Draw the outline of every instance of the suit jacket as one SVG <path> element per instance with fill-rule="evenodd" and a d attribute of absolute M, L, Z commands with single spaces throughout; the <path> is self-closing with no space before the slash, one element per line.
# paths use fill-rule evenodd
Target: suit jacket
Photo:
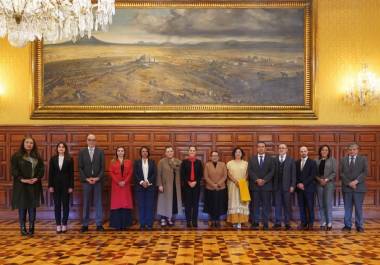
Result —
<path fill-rule="evenodd" d="M 141 181 L 144 181 L 144 176 L 142 166 L 142 159 L 138 159 L 140 160 L 135 160 L 134 165 L 134 183 L 136 191 L 153 190 L 156 188 L 156 176 L 157 172 L 156 165 L 154 160 L 148 159 L 148 180 L 152 185 L 146 188 L 145 188 L 141 185 L 140 184 Z"/>
<path fill-rule="evenodd" d="M 187 182 L 190 181 L 191 169 L 191 161 L 188 159 L 186 159 L 182 161 L 181 165 L 180 172 L 182 183 L 185 188 L 190 187 Z M 194 179 L 197 183 L 195 187 L 200 187 L 201 181 L 203 177 L 203 167 L 202 162 L 198 159 L 197 158 L 194 162 Z"/>
<path fill-rule="evenodd" d="M 282 179 L 282 184 L 283 185 L 279 186 L 280 182 L 280 178 L 281 178 L 279 170 L 280 165 L 279 156 L 276 156 L 275 161 L 275 172 L 273 180 L 273 190 L 276 191 L 280 190 L 285 191 L 289 191 L 291 187 L 295 188 L 296 184 L 296 167 L 294 159 L 292 158 L 288 155 L 286 155 L 286 160 L 285 158 L 284 165 Z"/>
<path fill-rule="evenodd" d="M 100 181 L 102 181 L 104 177 L 104 154 L 103 150 L 99 149 L 100 148 L 95 147 L 93 157 L 93 161 L 91 161 L 89 152 L 88 147 L 86 147 L 81 149 L 79 153 L 78 160 L 80 175 L 80 181 L 86 183 L 86 178 L 93 177 L 99 177 Z M 92 171 L 93 169 L 93 173 L 92 175 Z"/>
<path fill-rule="evenodd" d="M 367 159 L 365 156 L 357 155 L 354 166 L 352 172 L 350 172 L 349 165 L 349 156 L 347 156 L 341 159 L 340 164 L 340 175 L 342 182 L 342 191 L 345 192 L 366 192 L 367 190 L 365 179 L 367 177 L 368 173 L 368 164 Z M 359 182 L 355 190 L 350 187 L 349 183 L 354 180 L 358 180 Z"/>
<path fill-rule="evenodd" d="M 249 161 L 248 166 L 249 182 L 249 186 L 250 190 L 255 191 L 271 191 L 273 188 L 273 181 L 272 181 L 275 171 L 275 163 L 273 157 L 272 157 L 267 154 L 266 154 L 264 158 L 264 161 L 262 167 L 260 168 L 257 155 L 253 156 Z M 263 179 L 266 183 L 261 187 L 257 185 L 256 180 L 259 179 Z"/>
<path fill-rule="evenodd" d="M 303 183 L 304 185 L 304 191 L 307 192 L 315 192 L 316 190 L 316 185 L 317 165 L 315 161 L 309 158 L 306 161 L 302 171 L 301 170 L 301 160 L 297 160 L 296 163 L 296 173 L 297 177 L 296 180 L 296 184 Z M 301 190 L 297 188 L 297 191 L 303 191 Z"/>
<path fill-rule="evenodd" d="M 215 168 L 214 163 L 210 161 L 208 162 L 207 162 L 204 168 L 204 172 L 205 188 L 209 190 L 221 190 L 226 188 L 227 172 L 227 168 L 225 163 L 223 162 L 218 161 Z M 220 187 L 216 188 L 212 185 L 216 182 L 219 186 Z"/>
<path fill-rule="evenodd" d="M 49 175 L 48 186 L 51 187 L 55 188 L 59 188 L 59 186 L 66 190 L 69 188 L 74 188 L 74 168 L 73 161 L 72 157 L 65 157 L 63 161 L 62 168 L 61 170 L 59 167 L 59 159 L 58 155 L 54 155 L 56 156 L 51 157 L 49 164 Z"/>
<path fill-rule="evenodd" d="M 325 162 L 324 174 L 322 177 L 322 178 L 326 178 L 329 179 L 329 182 L 327 182 L 326 187 L 334 187 L 335 185 L 335 180 L 337 168 L 335 167 L 337 167 L 335 158 L 331 157 L 329 157 Z M 317 168 L 317 177 L 320 177 L 318 173 L 319 171 L 319 167 L 321 160 L 322 159 L 318 159 L 316 160 Z M 318 181 L 317 184 L 318 185 L 319 185 Z"/>

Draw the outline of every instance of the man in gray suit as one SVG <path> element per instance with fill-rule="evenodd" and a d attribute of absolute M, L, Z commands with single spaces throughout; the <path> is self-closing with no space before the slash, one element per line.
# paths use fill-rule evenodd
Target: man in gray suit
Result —
<path fill-rule="evenodd" d="M 103 220 L 102 199 L 102 182 L 104 174 L 104 152 L 100 149 L 96 147 L 96 138 L 94 134 L 87 134 L 87 145 L 89 146 L 80 150 L 78 160 L 80 175 L 80 179 L 82 183 L 83 191 L 83 216 L 81 233 L 88 231 L 89 218 L 90 210 L 90 195 L 93 191 L 93 200 L 95 208 L 95 213 L 96 231 L 104 231 L 102 224 Z"/>
<path fill-rule="evenodd" d="M 340 175 L 342 182 L 342 188 L 345 214 L 344 215 L 344 224 L 343 231 L 350 231 L 352 226 L 352 214 L 353 206 L 355 206 L 355 225 L 358 232 L 364 232 L 363 210 L 362 207 L 364 199 L 365 193 L 367 190 L 365 180 L 368 174 L 368 165 L 367 158 L 358 154 L 359 150 L 359 146 L 356 144 L 351 144 L 348 148 L 349 155 L 341 159 L 340 164 Z"/>
<path fill-rule="evenodd" d="M 259 142 L 257 145 L 257 155 L 253 156 L 249 161 L 248 165 L 249 183 L 250 193 L 252 198 L 250 211 L 251 217 L 251 227 L 256 230 L 259 228 L 260 206 L 262 206 L 263 228 L 264 230 L 268 230 L 269 217 L 271 206 L 272 179 L 275 171 L 274 160 L 273 158 L 266 154 L 266 146 L 264 142 Z"/>
<path fill-rule="evenodd" d="M 275 229 L 281 228 L 282 211 L 283 211 L 285 228 L 287 230 L 291 229 L 290 223 L 291 205 L 291 193 L 293 193 L 295 189 L 296 181 L 296 168 L 294 159 L 290 157 L 287 153 L 288 149 L 286 144 L 280 144 L 279 146 L 278 155 L 275 160 L 275 173 L 273 181 L 273 188 L 275 204 L 275 223 L 273 227 Z"/>

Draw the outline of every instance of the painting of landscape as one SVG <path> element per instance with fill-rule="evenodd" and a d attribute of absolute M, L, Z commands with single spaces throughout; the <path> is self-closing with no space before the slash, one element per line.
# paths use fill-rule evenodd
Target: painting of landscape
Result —
<path fill-rule="evenodd" d="M 199 9 L 147 8 L 125 9 L 119 8 L 116 12 L 113 23 L 108 32 L 98 32 L 89 39 L 85 38 L 74 43 L 64 42 L 57 44 L 47 44 L 43 45 L 44 82 L 42 91 L 44 104 L 79 106 L 87 105 L 106 106 L 147 105 L 304 105 L 304 9 L 288 8 L 275 9 L 265 8 L 237 9 Z"/>

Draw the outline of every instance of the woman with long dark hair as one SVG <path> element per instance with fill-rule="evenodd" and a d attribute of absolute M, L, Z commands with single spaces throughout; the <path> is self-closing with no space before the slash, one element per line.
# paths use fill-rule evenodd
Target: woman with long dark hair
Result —
<path fill-rule="evenodd" d="M 319 204 L 320 222 L 320 226 L 321 230 L 332 230 L 332 215 L 333 195 L 335 188 L 336 164 L 336 160 L 331 155 L 331 148 L 327 145 L 322 145 L 319 149 L 318 153 L 319 157 L 316 161 L 318 169 L 318 173 L 316 177 L 317 181 L 317 191 Z"/>
<path fill-rule="evenodd" d="M 35 231 L 36 208 L 40 206 L 40 202 L 44 203 L 41 180 L 44 174 L 44 164 L 39 154 L 35 140 L 31 137 L 25 137 L 22 141 L 19 150 L 11 156 L 11 172 L 13 179 L 13 186 L 12 209 L 19 209 L 19 216 L 20 232 L 22 236 L 33 235 Z M 26 220 L 27 212 L 29 215 L 29 232 L 26 228 Z"/>
<path fill-rule="evenodd" d="M 55 215 L 56 225 L 56 233 L 65 233 L 67 230 L 67 225 L 69 214 L 69 207 L 70 195 L 73 191 L 74 185 L 74 169 L 73 158 L 69 154 L 67 145 L 63 142 L 59 142 L 56 146 L 56 155 L 52 156 L 49 163 L 49 180 L 48 182 L 49 192 L 53 194 Z M 62 213 L 61 208 L 63 211 Z"/>
<path fill-rule="evenodd" d="M 132 211 L 133 207 L 132 192 L 131 188 L 132 180 L 133 169 L 131 160 L 125 158 L 125 150 L 123 146 L 118 146 L 116 150 L 115 158 L 111 162 L 109 169 L 110 174 L 111 178 L 111 202 L 110 223 L 110 227 L 114 228 L 118 230 L 124 230 L 132 225 Z"/>

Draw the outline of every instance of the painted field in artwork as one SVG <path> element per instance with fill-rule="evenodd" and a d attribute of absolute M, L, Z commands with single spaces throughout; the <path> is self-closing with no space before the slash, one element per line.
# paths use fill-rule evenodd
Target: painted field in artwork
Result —
<path fill-rule="evenodd" d="M 302 9 L 118 9 L 109 31 L 95 34 L 91 39 L 83 39 L 74 44 L 70 42 L 44 45 L 43 51 L 44 61 L 44 76 L 43 99 L 45 105 L 162 105 L 169 104 L 208 105 L 304 105 L 304 14 Z"/>

